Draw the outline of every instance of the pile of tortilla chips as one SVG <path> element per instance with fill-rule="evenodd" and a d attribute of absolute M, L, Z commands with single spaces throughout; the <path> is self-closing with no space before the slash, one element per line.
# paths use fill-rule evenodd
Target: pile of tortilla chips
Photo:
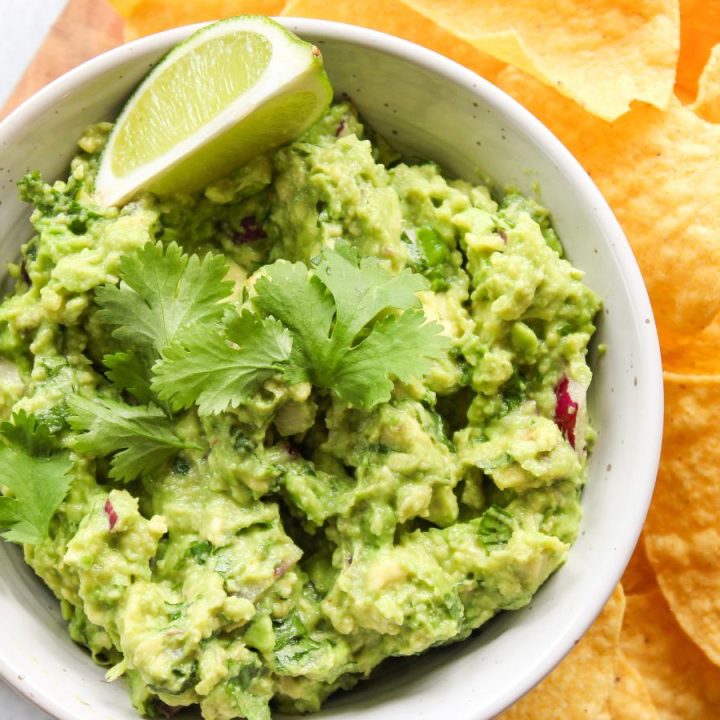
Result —
<path fill-rule="evenodd" d="M 245 13 L 316 17 L 344 21 L 402 36 L 447 55 L 493 81 L 531 110 L 565 143 L 593 177 L 619 219 L 639 261 L 653 304 L 664 357 L 666 400 L 664 447 L 656 492 L 642 540 L 622 581 L 593 627 L 562 663 L 536 688 L 501 716 L 505 720 L 597 720 L 710 719 L 720 717 L 720 0 L 350 0 L 333 3 L 322 0 L 110 0 L 126 20 L 127 37 L 135 37 L 177 25 Z"/>

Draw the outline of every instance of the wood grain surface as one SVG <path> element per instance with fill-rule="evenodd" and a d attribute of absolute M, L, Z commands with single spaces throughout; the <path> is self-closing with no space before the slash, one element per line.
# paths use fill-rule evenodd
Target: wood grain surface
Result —
<path fill-rule="evenodd" d="M 15 88 L 7 103 L 0 111 L 0 119 L 20 103 L 39 89 L 69 70 L 89 59 L 122 43 L 123 39 L 122 21 L 113 8 L 104 0 L 69 0 L 68 4 L 49 33 L 40 49 Z"/>

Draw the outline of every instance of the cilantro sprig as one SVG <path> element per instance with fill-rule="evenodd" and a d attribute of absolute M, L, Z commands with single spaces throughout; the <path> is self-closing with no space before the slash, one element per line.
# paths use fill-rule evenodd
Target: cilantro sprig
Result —
<path fill-rule="evenodd" d="M 259 390 L 265 381 L 281 373 L 291 355 L 292 337 L 279 321 L 245 311 L 241 314 L 233 311 L 227 314 L 223 327 L 209 328 L 197 325 L 191 327 L 165 351 L 163 358 L 155 367 L 152 388 L 161 400 L 169 402 L 175 411 L 197 403 L 200 414 L 218 413 L 246 402 Z"/>
<path fill-rule="evenodd" d="M 128 482 L 145 472 L 154 470 L 160 466 L 180 449 L 196 447 L 181 440 L 174 431 L 174 423 L 160 408 L 153 406 L 131 406 L 124 403 L 104 398 L 89 400 L 76 395 L 69 399 L 68 404 L 70 412 L 69 420 L 71 428 L 80 433 L 74 441 L 74 449 L 94 457 L 114 454 L 109 475 L 113 479 Z"/>
<path fill-rule="evenodd" d="M 197 323 L 209 322 L 222 318 L 223 306 L 218 304 L 230 294 L 233 284 L 223 280 L 229 268 L 223 256 L 209 253 L 202 259 L 196 255 L 185 255 L 175 242 L 164 248 L 161 243 L 148 243 L 134 254 L 122 258 L 120 266 L 120 286 L 109 284 L 98 289 L 96 299 L 101 308 L 98 315 L 101 322 L 116 326 L 113 336 L 130 346 L 160 354 L 165 347 L 171 343 L 179 329 Z"/>
<path fill-rule="evenodd" d="M 164 350 L 162 358 L 154 368 L 153 390 L 176 410 L 197 403 L 201 414 L 216 413 L 249 401 L 267 379 L 281 373 L 289 383 L 307 381 L 336 393 L 338 397 L 358 407 L 368 408 L 390 399 L 394 378 L 405 382 L 423 375 L 448 346 L 438 324 L 426 322 L 417 293 L 428 286 L 424 278 L 407 270 L 392 276 L 374 257 L 357 262 L 353 258 L 328 249 L 313 272 L 303 264 L 280 260 L 266 267 L 255 284 L 254 305 L 264 316 L 247 311 L 227 315 L 224 325 L 209 328 L 197 325 L 179 334 L 177 340 Z"/>
<path fill-rule="evenodd" d="M 408 270 L 392 275 L 374 258 L 357 259 L 348 251 L 325 250 L 315 269 L 281 260 L 265 267 L 254 286 L 252 306 L 238 311 L 231 301 L 232 283 L 222 282 L 228 268 L 222 256 L 185 256 L 174 242 L 166 248 L 153 243 L 122 260 L 120 286 L 107 285 L 98 291 L 99 320 L 113 328 L 112 335 L 124 344 L 125 350 L 105 357 L 108 379 L 146 405 L 160 404 L 175 412 L 197 404 L 200 414 L 214 414 L 249 403 L 267 380 L 278 375 L 290 383 L 308 381 L 358 407 L 368 408 L 390 399 L 394 380 L 406 381 L 423 376 L 449 346 L 438 325 L 426 321 L 417 293 L 429 286 L 423 277 Z"/>
<path fill-rule="evenodd" d="M 376 258 L 365 258 L 358 264 L 343 254 L 327 250 L 312 276 L 303 264 L 277 260 L 255 284 L 255 305 L 282 322 L 293 335 L 293 354 L 285 375 L 293 381 L 307 380 L 320 387 L 331 389 L 342 399 L 356 406 L 367 408 L 389 400 L 393 387 L 392 377 L 405 382 L 424 375 L 449 346 L 436 323 L 426 322 L 417 293 L 428 287 L 425 279 L 409 270 L 393 275 L 383 269 Z"/>
<path fill-rule="evenodd" d="M 130 392 L 141 402 L 149 402 L 152 398 L 150 387 L 150 369 L 183 328 L 219 321 L 225 311 L 221 301 L 228 299 L 234 283 L 223 281 L 229 268 L 223 256 L 209 253 L 202 258 L 194 254 L 188 257 L 174 241 L 166 247 L 159 243 L 147 243 L 143 248 L 122 258 L 119 273 L 121 280 L 119 285 L 107 284 L 98 289 L 95 300 L 100 307 L 97 315 L 100 322 L 113 328 L 112 335 L 123 344 L 124 351 L 106 356 L 103 361 L 110 370 L 108 377 L 119 387 Z"/>
<path fill-rule="evenodd" d="M 0 497 L 0 527 L 3 537 L 8 541 L 25 544 L 38 544 L 48 537 L 50 521 L 67 494 L 72 480 L 70 473 L 72 463 L 67 452 L 58 450 L 54 438 L 47 427 L 34 416 L 19 412 L 14 414 L 12 421 L 0 424 L 0 485 L 6 488 L 10 493 Z"/>

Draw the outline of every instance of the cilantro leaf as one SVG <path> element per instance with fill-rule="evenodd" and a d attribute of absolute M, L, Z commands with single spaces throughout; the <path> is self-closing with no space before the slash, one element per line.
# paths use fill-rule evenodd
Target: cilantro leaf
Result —
<path fill-rule="evenodd" d="M 340 362 L 327 370 L 326 383 L 338 391 L 343 400 L 360 407 L 370 407 L 389 400 L 393 389 L 391 376 L 405 383 L 424 373 L 434 359 L 438 358 L 447 347 L 447 338 L 438 333 L 439 325 L 427 322 L 422 310 L 412 309 L 399 316 L 391 315 L 376 324 L 370 334 L 361 343 L 347 351 Z"/>
<path fill-rule="evenodd" d="M 177 341 L 165 350 L 162 360 L 153 368 L 154 376 L 152 387 L 162 401 L 169 401 L 174 410 L 188 407 L 194 403 L 198 403 L 200 415 L 218 413 L 247 401 L 271 377 L 280 373 L 290 356 L 292 339 L 287 330 L 276 320 L 245 311 L 241 315 L 234 311 L 227 316 L 224 327 L 209 328 L 196 325 L 181 333 Z"/>
<path fill-rule="evenodd" d="M 255 284 L 256 295 L 254 301 L 257 307 L 281 321 L 293 334 L 293 350 L 286 376 L 291 382 L 308 380 L 319 386 L 333 389 L 340 398 L 354 405 L 368 408 L 390 399 L 394 378 L 405 381 L 422 376 L 447 348 L 448 341 L 436 323 L 426 322 L 416 293 L 428 286 L 423 278 L 407 270 L 392 276 L 373 258 L 364 258 L 358 266 L 349 258 L 332 251 L 326 251 L 315 275 L 310 275 L 303 264 L 278 261 L 268 267 Z M 394 314 L 398 310 L 406 310 L 402 315 Z"/>
<path fill-rule="evenodd" d="M 137 400 L 148 401 L 149 369 L 182 328 L 198 323 L 209 323 L 221 319 L 224 309 L 222 302 L 230 295 L 234 284 L 223 280 L 229 268 L 223 256 L 208 253 L 202 259 L 195 255 L 186 256 L 175 242 L 165 248 L 160 242 L 146 244 L 143 248 L 122 258 L 119 273 L 121 280 L 119 285 L 107 284 L 96 290 L 96 301 L 99 306 L 98 319 L 104 324 L 114 327 L 112 335 L 135 353 L 135 357 L 121 358 L 116 355 L 107 357 L 106 362 L 112 371 L 110 378 L 119 381 L 120 386 L 131 391 L 138 390 Z"/>
<path fill-rule="evenodd" d="M 38 417 L 32 414 L 27 414 L 23 409 L 13 414 L 13 423 L 5 422 L 0 425 L 0 433 L 6 441 L 13 445 L 23 448 L 30 454 L 38 456 L 49 455 L 56 447 L 56 442 L 46 423 L 40 421 Z"/>
<path fill-rule="evenodd" d="M 279 260 L 265 269 L 266 275 L 261 276 L 254 285 L 258 295 L 254 298 L 255 305 L 281 321 L 291 332 L 293 336 L 291 363 L 286 372 L 286 376 L 290 382 L 317 381 L 311 371 L 313 367 L 322 367 L 323 361 L 322 353 L 328 343 L 328 337 L 335 311 L 333 299 L 318 277 L 310 274 L 304 264 Z"/>
<path fill-rule="evenodd" d="M 133 406 L 105 398 L 89 400 L 76 395 L 68 400 L 70 412 L 69 421 L 72 429 L 82 433 L 75 440 L 74 450 L 96 457 L 115 454 L 111 462 L 110 478 L 127 482 L 136 478 L 146 471 L 152 471 L 160 466 L 180 449 L 195 447 L 183 441 L 175 434 L 172 423 L 158 407 L 152 405 Z"/>
<path fill-rule="evenodd" d="M 490 505 L 483 513 L 480 517 L 478 524 L 478 535 L 483 545 L 489 550 L 496 549 L 505 545 L 511 538 L 516 525 L 514 517 L 506 510 L 496 505 Z"/>
<path fill-rule="evenodd" d="M 41 543 L 48 535 L 50 521 L 68 492 L 72 479 L 69 472 L 73 464 L 66 452 L 55 452 L 55 443 L 47 427 L 34 416 L 22 412 L 14 414 L 13 423 L 3 423 L 0 427 L 0 434 L 8 444 L 0 450 L 0 483 L 13 494 L 0 497 L 0 528 L 7 528 L 2 534 L 5 539 L 12 542 L 27 544 Z"/>
<path fill-rule="evenodd" d="M 407 269 L 396 275 L 392 275 L 383 269 L 376 258 L 363 258 L 358 266 L 342 255 L 335 252 L 326 252 L 317 269 L 317 275 L 331 293 L 335 302 L 336 314 L 336 323 L 333 333 L 336 344 L 351 344 L 359 332 L 374 318 L 388 308 L 394 308 L 400 310 L 421 306 L 417 293 L 428 288 L 428 284 L 424 277 Z"/>
<path fill-rule="evenodd" d="M 284 619 L 273 623 L 275 642 L 273 653 L 274 660 L 279 674 L 300 674 L 309 657 L 321 649 L 321 644 L 310 637 L 306 627 L 297 611 L 293 611 Z"/>
<path fill-rule="evenodd" d="M 148 362 L 138 352 L 132 351 L 126 352 L 120 352 L 104 356 L 103 361 L 108 370 L 107 377 L 117 388 L 128 391 L 140 402 L 146 404 L 152 402 L 154 396 L 151 390 L 148 369 Z"/>

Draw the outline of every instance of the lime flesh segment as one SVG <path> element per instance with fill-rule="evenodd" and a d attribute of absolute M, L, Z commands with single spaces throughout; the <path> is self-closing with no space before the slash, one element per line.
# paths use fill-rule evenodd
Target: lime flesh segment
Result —
<path fill-rule="evenodd" d="M 202 153 L 195 153 L 189 156 L 152 181 L 146 188 L 160 195 L 178 192 L 191 192 L 201 189 L 215 179 L 227 175 L 235 168 L 244 164 L 251 159 L 291 140 L 301 133 L 305 125 L 305 119 L 317 102 L 312 92 L 300 91 L 279 96 L 270 100 L 251 115 L 205 146 Z"/>
<path fill-rule="evenodd" d="M 124 123 L 119 129 L 112 160 L 112 171 L 119 176 L 126 175 L 140 165 L 158 158 L 178 143 L 198 131 L 232 103 L 239 95 L 255 85 L 268 65 L 272 49 L 267 39 L 256 33 L 243 32 L 234 35 L 212 38 L 167 66 L 136 100 L 131 122 Z"/>
<path fill-rule="evenodd" d="M 204 27 L 172 50 L 156 65 L 124 107 L 109 138 L 100 163 L 95 185 L 96 201 L 102 205 L 120 205 L 142 189 L 162 194 L 195 191 L 230 172 L 254 157 L 295 139 L 325 112 L 332 98 L 332 91 L 318 49 L 301 40 L 274 21 L 261 16 L 239 16 Z"/>

